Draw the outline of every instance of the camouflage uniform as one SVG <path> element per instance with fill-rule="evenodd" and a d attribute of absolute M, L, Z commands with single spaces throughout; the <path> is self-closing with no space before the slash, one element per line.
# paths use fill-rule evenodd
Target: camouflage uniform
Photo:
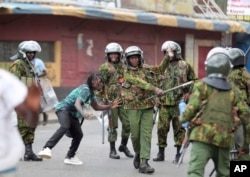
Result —
<path fill-rule="evenodd" d="M 203 176 L 204 172 L 204 168 L 209 158 L 213 159 L 215 164 L 215 168 L 217 172 L 217 176 L 229 176 L 229 148 L 231 147 L 232 139 L 232 133 L 234 121 L 233 117 L 232 108 L 236 106 L 241 120 L 244 123 L 245 133 L 249 135 L 250 131 L 249 116 L 249 111 L 248 107 L 242 99 L 241 94 L 238 89 L 234 87 L 232 90 L 226 91 L 220 91 L 208 85 L 202 81 L 198 81 L 200 82 L 195 83 L 193 89 L 189 102 L 181 118 L 181 123 L 189 121 L 193 127 L 190 133 L 189 138 L 192 143 L 192 147 L 190 161 L 188 171 L 188 176 L 192 177 L 197 176 Z M 216 104 L 217 110 L 211 111 L 211 104 Z M 250 139 L 247 140 L 249 143 Z"/>
<path fill-rule="evenodd" d="M 22 59 L 18 59 L 10 66 L 9 71 L 13 73 L 15 75 L 28 86 L 30 86 L 34 80 L 33 74 L 31 71 L 32 69 L 29 64 Z M 34 134 L 35 130 L 34 128 L 30 128 L 26 122 L 22 119 L 21 120 L 20 115 L 18 115 L 18 126 L 19 130 L 24 142 L 24 144 L 28 144 L 33 143 L 34 139 Z"/>
<path fill-rule="evenodd" d="M 250 106 L 250 76 L 248 72 L 245 68 L 246 67 L 242 67 L 240 68 L 236 68 L 232 70 L 228 78 L 230 82 L 231 83 L 238 87 L 241 92 L 243 98 L 246 103 Z M 236 130 L 235 135 L 236 146 L 235 148 L 239 149 L 239 147 L 242 147 L 243 143 L 244 137 L 242 137 L 242 127 L 240 127 Z M 250 160 L 250 157 L 249 152 L 246 152 L 238 156 L 238 160 Z"/>
<path fill-rule="evenodd" d="M 156 91 L 160 89 L 156 87 L 155 79 L 154 74 L 158 75 L 159 73 L 163 73 L 168 65 L 168 59 L 169 58 L 165 57 L 160 65 L 156 67 L 149 66 L 147 65 L 143 65 L 141 58 L 141 64 L 137 67 L 128 66 L 124 72 L 125 82 L 122 88 L 122 97 L 124 101 L 124 107 L 127 111 L 130 123 L 132 144 L 133 144 L 133 148 L 136 154 L 135 156 L 134 163 L 135 168 L 139 168 L 139 172 L 144 173 L 153 173 L 154 169 L 149 166 L 147 162 L 150 158 L 151 144 L 151 140 L 153 124 L 153 109 L 156 103 L 156 99 L 146 99 L 155 94 Z M 142 57 L 141 52 L 140 52 L 140 58 Z M 134 56 L 132 51 L 132 55 L 129 56 Z M 136 52 L 134 55 L 137 55 Z M 126 57 L 126 51 L 125 54 Z"/>
<path fill-rule="evenodd" d="M 35 70 L 29 59 L 26 57 L 26 53 L 29 52 L 40 52 L 41 48 L 39 44 L 35 41 L 24 41 L 19 44 L 18 49 L 18 54 L 17 54 L 10 58 L 15 60 L 13 64 L 10 65 L 9 71 L 15 75 L 28 87 L 32 85 L 34 83 L 35 79 L 35 74 L 34 72 Z M 25 145 L 25 148 L 24 161 L 42 161 L 42 159 L 36 156 L 33 151 L 32 149 L 32 145 L 34 141 L 35 132 L 35 128 L 33 128 L 29 127 L 27 123 L 22 119 L 21 120 L 21 116 L 17 113 L 18 121 L 18 128 Z"/>
<path fill-rule="evenodd" d="M 164 161 L 164 149 L 167 145 L 167 136 L 170 129 L 170 124 L 172 120 L 172 125 L 174 133 L 174 137 L 175 145 L 177 148 L 176 160 L 173 162 L 178 161 L 178 157 L 180 156 L 179 152 L 185 133 L 185 129 L 180 129 L 179 116 L 180 115 L 178 106 L 181 99 L 185 93 L 189 93 L 190 88 L 186 87 L 187 88 L 179 89 L 175 90 L 168 93 L 164 96 L 160 98 L 161 104 L 159 111 L 159 117 L 157 130 L 158 138 L 159 153 L 158 153 L 156 158 L 154 158 L 154 161 Z M 195 74 L 192 68 L 186 61 L 182 60 L 178 60 L 175 64 L 170 63 L 169 67 L 165 71 L 164 76 L 162 79 L 162 85 L 161 87 L 164 91 L 187 82 L 195 79 Z"/>
<path fill-rule="evenodd" d="M 248 105 L 250 106 L 250 75 L 244 66 L 243 68 L 233 69 L 230 74 L 228 78 L 231 83 L 236 85 L 240 90 L 242 92 L 242 96 Z"/>
<path fill-rule="evenodd" d="M 111 62 L 108 61 L 101 65 L 99 70 L 104 80 L 105 84 L 105 89 L 104 93 L 108 100 L 112 101 L 116 99 L 121 99 L 121 87 L 124 81 L 123 73 L 124 69 L 124 64 L 120 61 L 119 63 L 115 64 Z M 119 147 L 119 151 L 124 152 L 129 157 L 133 157 L 133 156 L 128 150 L 126 146 L 130 135 L 130 127 L 129 122 L 126 111 L 123 106 L 122 106 L 112 109 L 111 110 L 111 116 L 112 122 L 110 126 L 112 126 L 112 131 L 109 130 L 108 141 L 111 142 L 111 150 L 115 151 L 115 143 L 117 139 L 118 118 L 118 116 L 122 124 L 121 141 L 121 146 Z M 115 155 L 111 157 L 113 157 L 117 158 L 120 156 L 116 155 Z"/>

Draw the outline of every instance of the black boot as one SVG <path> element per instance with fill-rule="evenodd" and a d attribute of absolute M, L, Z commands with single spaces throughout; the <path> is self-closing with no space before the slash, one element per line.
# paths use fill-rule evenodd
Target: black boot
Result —
<path fill-rule="evenodd" d="M 153 161 L 164 161 L 165 160 L 165 156 L 164 152 L 165 148 L 163 147 L 159 147 L 159 151 L 157 155 L 157 157 L 153 158 Z"/>
<path fill-rule="evenodd" d="M 135 169 L 138 169 L 140 166 L 140 155 L 139 154 L 135 154 L 134 161 L 133 162 Z"/>
<path fill-rule="evenodd" d="M 154 167 L 153 169 L 148 163 L 148 160 L 146 159 L 141 159 L 139 170 L 140 173 L 154 173 L 155 169 L 154 171 Z"/>
<path fill-rule="evenodd" d="M 124 152 L 127 157 L 133 158 L 134 156 L 129 150 L 127 147 L 127 145 L 128 139 L 122 139 L 121 142 L 121 144 L 118 150 L 121 152 Z"/>
<path fill-rule="evenodd" d="M 115 142 L 110 142 L 110 152 L 109 157 L 113 159 L 120 159 L 120 157 L 117 153 L 115 147 Z"/>
<path fill-rule="evenodd" d="M 181 146 L 177 145 L 179 146 L 176 146 L 177 150 L 177 152 L 175 156 L 175 159 L 173 161 L 174 164 L 177 164 L 181 155 L 180 152 Z"/>
<path fill-rule="evenodd" d="M 42 161 L 42 158 L 40 158 L 34 154 L 33 150 L 32 149 L 32 144 L 26 144 L 25 147 L 24 161 Z"/>

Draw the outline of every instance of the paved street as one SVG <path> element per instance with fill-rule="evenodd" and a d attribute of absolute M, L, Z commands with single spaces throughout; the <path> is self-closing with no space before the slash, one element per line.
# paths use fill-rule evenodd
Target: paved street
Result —
<path fill-rule="evenodd" d="M 95 117 L 89 120 L 85 120 L 82 126 L 84 136 L 79 148 L 77 156 L 83 161 L 83 166 L 64 165 L 63 161 L 71 141 L 72 140 L 64 136 L 52 151 L 52 159 L 48 160 L 46 159 L 42 162 L 27 162 L 21 161 L 18 170 L 18 177 L 78 177 L 82 176 L 87 177 L 97 177 L 101 176 L 106 177 L 137 177 L 146 175 L 144 174 L 140 174 L 133 166 L 133 160 L 126 157 L 123 153 L 119 153 L 122 159 L 116 160 L 109 158 L 109 145 L 107 141 L 107 134 L 105 130 L 105 143 L 102 145 L 102 127 L 100 123 Z M 150 165 L 155 168 L 155 172 L 152 176 L 161 177 L 183 177 L 187 176 L 186 174 L 191 144 L 184 158 L 184 162 L 178 169 L 172 162 L 176 152 L 173 143 L 172 130 L 169 139 L 169 145 L 165 153 L 166 158 L 164 162 L 153 162 L 152 159 L 157 154 L 158 150 L 156 143 L 157 141 L 156 126 L 154 126 L 152 144 Z M 56 120 L 54 113 L 50 113 L 50 122 L 45 126 L 39 125 L 36 131 L 36 138 L 33 147 L 34 151 L 38 153 L 48 139 L 58 127 L 59 125 Z M 206 169 L 206 177 L 208 177 L 213 166 L 210 161 Z M 129 149 L 132 151 L 131 140 L 128 145 Z M 120 143 L 120 136 L 118 140 L 117 147 Z"/>

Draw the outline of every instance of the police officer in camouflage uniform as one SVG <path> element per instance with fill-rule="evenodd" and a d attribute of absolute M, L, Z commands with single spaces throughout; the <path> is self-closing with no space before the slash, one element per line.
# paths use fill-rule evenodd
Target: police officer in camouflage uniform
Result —
<path fill-rule="evenodd" d="M 233 68 L 231 72 L 230 73 L 228 78 L 231 83 L 231 81 L 237 86 L 238 86 L 241 91 L 244 98 L 249 107 L 250 105 L 250 75 L 246 69 L 245 67 L 246 65 L 246 57 L 244 53 L 241 49 L 237 48 L 230 48 L 228 49 L 227 49 L 229 53 L 231 62 L 233 66 Z"/>
<path fill-rule="evenodd" d="M 230 73 L 228 78 L 230 82 L 239 88 L 246 103 L 250 106 L 250 75 L 246 69 L 245 67 L 246 63 L 246 57 L 244 53 L 241 49 L 237 48 L 228 48 L 228 50 L 230 57 L 231 63 L 233 64 L 233 68 L 231 72 Z M 235 145 L 239 152 L 239 155 L 238 160 L 250 160 L 250 157 L 249 152 L 245 152 L 241 151 L 241 146 L 242 148 L 244 141 L 242 125 L 236 130 L 235 135 Z"/>
<path fill-rule="evenodd" d="M 192 143 L 192 146 L 188 170 L 188 177 L 203 177 L 205 167 L 208 161 L 212 159 L 215 165 L 216 175 L 219 177 L 228 177 L 230 171 L 229 166 L 230 162 L 229 157 L 230 148 L 232 143 L 232 135 L 234 128 L 234 116 L 233 111 L 235 107 L 238 115 L 243 124 L 246 143 L 249 144 L 250 140 L 249 135 L 250 137 L 249 109 L 247 105 L 244 101 L 239 90 L 228 82 L 227 78 L 232 66 L 230 62 L 228 52 L 223 48 L 216 48 L 211 49 L 208 54 L 205 63 L 206 77 L 201 80 L 196 82 L 193 87 L 192 93 L 187 106 L 183 113 L 180 121 L 181 123 L 188 122 L 191 127 L 189 139 Z"/>
<path fill-rule="evenodd" d="M 174 133 L 175 148 L 177 148 L 177 152 L 173 163 L 177 163 L 179 159 L 180 155 L 180 150 L 185 133 L 184 129 L 180 128 L 179 118 L 179 114 L 180 115 L 178 106 L 180 101 L 182 98 L 187 102 L 191 89 L 187 87 L 179 89 L 166 94 L 165 96 L 161 97 L 161 103 L 159 111 L 159 117 L 157 130 L 159 151 L 157 155 L 152 161 L 164 161 L 165 157 L 164 151 L 167 144 L 167 137 L 170 127 L 171 120 Z M 161 87 L 163 90 L 167 90 L 195 79 L 195 74 L 193 68 L 182 58 L 181 53 L 181 48 L 179 44 L 173 41 L 167 41 L 162 44 L 161 50 L 165 54 L 167 54 L 172 57 L 170 59 L 170 63 L 164 74 Z"/>
<path fill-rule="evenodd" d="M 123 73 L 124 69 L 124 63 L 122 62 L 123 54 L 123 50 L 119 43 L 111 42 L 106 46 L 105 51 L 105 56 L 106 62 L 100 66 L 99 70 L 104 80 L 105 84 L 105 91 L 104 95 L 105 99 L 107 99 L 111 101 L 117 99 L 121 99 L 121 94 L 120 92 L 124 79 Z M 123 106 L 111 109 L 111 121 L 112 123 L 109 128 L 113 131 L 109 130 L 108 140 L 110 143 L 110 152 L 109 157 L 113 159 L 120 159 L 120 156 L 116 153 L 115 143 L 117 139 L 118 116 L 122 124 L 121 140 L 121 144 L 119 147 L 119 152 L 124 152 L 126 156 L 131 158 L 135 157 L 131 153 L 127 147 L 127 143 L 130 135 L 130 128 L 129 121 L 127 116 L 126 111 Z"/>
<path fill-rule="evenodd" d="M 15 59 L 14 63 L 10 65 L 9 71 L 13 73 L 15 75 L 23 82 L 29 87 L 34 81 L 35 75 L 33 66 L 27 56 L 27 54 L 32 53 L 41 52 L 41 48 L 39 44 L 35 41 L 24 41 L 19 44 L 18 48 L 18 52 L 15 56 L 11 57 L 11 59 Z M 30 126 L 22 119 L 20 115 L 18 115 L 18 128 L 19 130 L 25 145 L 25 148 L 24 161 L 42 161 L 42 159 L 38 157 L 34 153 L 32 149 L 32 145 L 34 141 L 35 132 L 35 128 Z"/>
<path fill-rule="evenodd" d="M 159 73 L 163 73 L 167 67 L 168 61 L 168 57 L 165 57 L 162 62 L 158 67 L 151 67 L 143 64 L 143 53 L 141 49 L 137 46 L 129 46 L 125 51 L 125 55 L 127 67 L 124 71 L 125 80 L 123 84 L 122 91 L 122 98 L 124 102 L 124 107 L 127 111 L 128 116 L 130 124 L 131 136 L 133 147 L 135 154 L 134 162 L 134 167 L 139 170 L 140 173 L 154 173 L 154 169 L 148 163 L 149 158 L 150 160 L 151 142 L 153 123 L 153 117 L 154 105 L 156 104 L 155 99 L 146 99 L 155 94 L 159 96 L 164 94 L 163 90 L 158 88 L 159 87 L 154 86 L 155 82 L 153 75 Z"/>

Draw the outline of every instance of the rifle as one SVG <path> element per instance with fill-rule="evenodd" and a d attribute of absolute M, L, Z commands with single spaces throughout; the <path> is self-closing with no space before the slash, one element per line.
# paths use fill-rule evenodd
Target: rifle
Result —
<path fill-rule="evenodd" d="M 182 143 L 181 150 L 180 151 L 181 155 L 178 161 L 177 166 L 178 168 L 182 162 L 187 148 L 188 148 L 189 144 L 189 139 L 188 135 L 189 129 L 187 126 L 185 129 L 185 136 Z"/>
<path fill-rule="evenodd" d="M 185 83 L 172 88 L 164 91 L 164 95 L 165 94 L 174 90 L 185 87 L 194 83 L 194 81 L 190 81 Z M 158 96 L 159 95 L 153 95 L 153 96 L 146 98 L 146 100 L 154 98 Z"/>

